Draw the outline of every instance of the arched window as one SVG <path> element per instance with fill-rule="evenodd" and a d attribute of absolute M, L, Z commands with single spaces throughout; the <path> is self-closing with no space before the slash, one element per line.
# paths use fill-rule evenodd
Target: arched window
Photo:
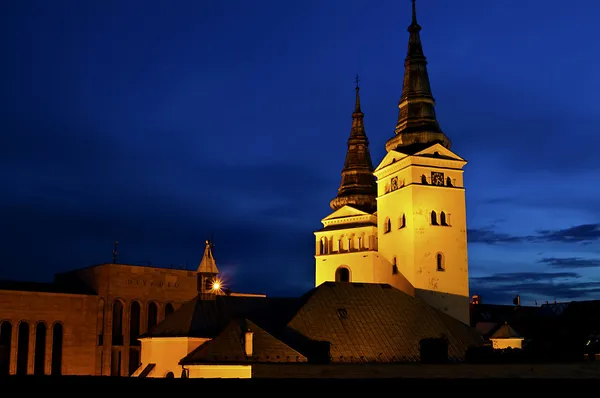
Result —
<path fill-rule="evenodd" d="M 167 303 L 165 306 L 165 318 L 169 315 L 173 313 L 174 312 L 174 308 L 172 304 L 171 303 Z"/>
<path fill-rule="evenodd" d="M 206 277 L 205 280 L 205 290 L 206 292 L 210 292 L 211 291 L 213 286 L 212 282 L 212 278 L 208 277 Z"/>
<path fill-rule="evenodd" d="M 20 322 L 18 329 L 18 334 L 17 357 L 17 364 L 16 373 L 19 374 L 26 375 L 28 366 L 29 332 L 29 325 L 25 322 Z"/>
<path fill-rule="evenodd" d="M 46 326 L 43 322 L 39 322 L 36 327 L 35 345 L 34 350 L 34 375 L 43 375 L 45 372 L 45 351 L 46 341 Z"/>
<path fill-rule="evenodd" d="M 442 253 L 437 253 L 436 258 L 437 271 L 444 271 L 445 269 L 444 258 Z"/>
<path fill-rule="evenodd" d="M 450 177 L 447 177 L 446 181 L 446 185 L 450 187 L 452 187 L 453 186 L 452 181 Z"/>
<path fill-rule="evenodd" d="M 0 376 L 8 375 L 10 370 L 11 347 L 12 333 L 12 324 L 8 321 L 3 321 L 0 326 Z"/>
<path fill-rule="evenodd" d="M 57 323 L 53 325 L 52 338 L 52 348 L 51 371 L 51 375 L 62 375 L 62 358 L 63 336 L 63 327 L 61 323 Z"/>
<path fill-rule="evenodd" d="M 172 372 L 168 372 L 165 377 L 166 378 L 174 378 L 174 373 Z"/>
<path fill-rule="evenodd" d="M 98 304 L 97 322 L 98 346 L 102 346 L 104 342 L 104 317 L 105 319 L 104 312 L 105 303 L 104 299 L 100 298 Z"/>
<path fill-rule="evenodd" d="M 385 221 L 384 229 L 384 233 L 389 233 L 391 230 L 391 220 L 388 218 L 386 218 Z"/>
<path fill-rule="evenodd" d="M 153 302 L 148 303 L 147 324 L 147 329 L 148 331 L 157 324 L 158 318 L 157 320 L 158 312 L 157 304 Z"/>
<path fill-rule="evenodd" d="M 404 213 L 403 213 L 399 220 L 399 229 L 404 228 L 406 225 L 406 218 Z"/>
<path fill-rule="evenodd" d="M 434 211 L 432 211 L 431 214 L 431 224 L 434 225 L 438 225 L 437 216 L 436 212 Z"/>
<path fill-rule="evenodd" d="M 117 300 L 113 303 L 112 318 L 112 345 L 119 346 L 123 345 L 123 324 L 122 326 L 123 318 L 123 305 L 121 301 Z"/>
<path fill-rule="evenodd" d="M 336 270 L 335 278 L 336 282 L 350 282 L 350 274 L 349 269 L 344 267 L 341 267 Z"/>
<path fill-rule="evenodd" d="M 423 174 L 421 177 L 421 183 L 424 184 L 428 184 L 427 179 L 427 177 Z"/>
<path fill-rule="evenodd" d="M 140 345 L 138 338 L 140 334 L 140 320 L 141 308 L 139 303 L 135 300 L 131 303 L 130 312 L 130 329 L 129 327 L 130 335 L 129 337 L 130 341 L 130 345 L 135 346 Z"/>
<path fill-rule="evenodd" d="M 442 211 L 440 214 L 440 224 L 443 226 L 448 226 L 446 219 L 446 215 L 445 212 Z"/>
<path fill-rule="evenodd" d="M 392 268 L 392 274 L 395 275 L 398 273 L 397 261 L 395 256 L 393 257 Z"/>

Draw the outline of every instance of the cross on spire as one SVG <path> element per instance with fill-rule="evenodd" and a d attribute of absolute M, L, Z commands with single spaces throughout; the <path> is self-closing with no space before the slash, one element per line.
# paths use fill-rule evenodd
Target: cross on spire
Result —
<path fill-rule="evenodd" d="M 356 85 L 356 89 L 358 90 L 359 88 L 359 84 L 360 78 L 359 80 L 359 76 L 357 73 L 355 81 Z"/>

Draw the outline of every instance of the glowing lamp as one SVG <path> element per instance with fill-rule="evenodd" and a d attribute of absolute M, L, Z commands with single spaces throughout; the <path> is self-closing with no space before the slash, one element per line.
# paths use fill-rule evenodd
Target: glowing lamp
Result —
<path fill-rule="evenodd" d="M 220 282 L 218 281 L 214 281 L 212 287 L 212 289 L 216 291 L 220 290 L 221 286 Z"/>

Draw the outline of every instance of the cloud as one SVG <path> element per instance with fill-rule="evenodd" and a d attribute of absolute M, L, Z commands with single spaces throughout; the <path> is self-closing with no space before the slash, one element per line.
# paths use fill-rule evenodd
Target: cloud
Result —
<path fill-rule="evenodd" d="M 533 300 L 569 300 L 587 298 L 591 298 L 600 293 L 600 281 L 587 280 L 575 272 L 556 272 L 552 273 L 536 272 L 499 273 L 488 276 L 471 278 L 471 291 L 481 295 L 485 302 L 510 304 L 517 293 L 520 297 L 525 305 L 533 304 Z M 528 304 L 523 301 L 528 301 Z"/>
<path fill-rule="evenodd" d="M 489 228 L 474 228 L 467 231 L 469 243 L 482 243 L 491 245 L 501 243 L 517 243 L 521 242 L 527 238 L 501 233 L 496 232 Z"/>
<path fill-rule="evenodd" d="M 576 243 L 581 242 L 587 242 L 600 239 L 600 224 L 585 224 L 555 231 L 547 230 L 538 231 L 539 235 L 537 239 L 550 242 L 564 242 L 568 243 L 572 242 Z"/>
<path fill-rule="evenodd" d="M 519 236 L 503 233 L 499 233 L 493 230 L 493 227 L 474 228 L 468 229 L 468 239 L 469 243 L 480 243 L 492 245 L 502 243 L 513 243 L 530 242 L 534 243 L 547 242 L 578 243 L 588 243 L 594 241 L 600 240 L 600 224 L 584 224 L 564 229 L 554 230 L 539 230 L 536 235 Z"/>
<path fill-rule="evenodd" d="M 549 257 L 539 260 L 539 263 L 545 264 L 551 266 L 549 267 L 566 269 L 573 268 L 589 268 L 600 267 L 600 259 L 587 259 L 578 257 L 564 258 Z"/>

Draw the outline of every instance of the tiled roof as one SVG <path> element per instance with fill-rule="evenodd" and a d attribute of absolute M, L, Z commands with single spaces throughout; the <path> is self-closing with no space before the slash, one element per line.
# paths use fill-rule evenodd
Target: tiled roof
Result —
<path fill-rule="evenodd" d="M 420 344 L 423 339 L 446 337 L 448 342 L 448 357 L 452 360 L 462 360 L 468 347 L 481 345 L 483 341 L 480 335 L 472 328 L 434 308 L 422 301 L 386 284 L 341 283 L 327 282 L 309 292 L 305 297 L 306 302 L 288 324 L 289 327 L 308 339 L 315 341 L 329 341 L 331 362 L 414 362 L 420 360 Z"/>
<path fill-rule="evenodd" d="M 271 363 L 306 362 L 307 358 L 282 342 L 248 319 L 243 318 L 231 321 L 217 337 L 204 343 L 181 360 L 180 364 L 209 363 Z M 244 348 L 245 340 L 245 334 L 248 330 L 252 332 L 252 356 L 247 356 Z"/>
<path fill-rule="evenodd" d="M 176 311 L 141 337 L 178 337 L 182 336 L 214 338 L 234 319 L 245 317 L 249 318 L 263 326 L 269 328 L 283 327 L 293 314 L 298 302 L 298 298 L 280 298 L 258 297 L 230 296 L 222 295 L 210 300 L 202 300 L 201 297 L 197 297 L 184 304 Z"/>
<path fill-rule="evenodd" d="M 386 284 L 346 283 L 327 282 L 297 298 L 271 298 L 218 296 L 213 300 L 202 300 L 196 297 L 141 337 L 165 337 L 184 336 L 213 338 L 212 342 L 203 344 L 192 359 L 196 361 L 225 361 L 224 357 L 232 358 L 241 357 L 240 333 L 243 328 L 237 320 L 246 319 L 258 329 L 256 353 L 262 358 L 270 357 L 294 358 L 298 353 L 312 362 L 415 362 L 421 360 L 421 345 L 429 339 L 444 338 L 448 345 L 448 356 L 450 360 L 462 360 L 468 347 L 481 345 L 483 340 L 477 331 L 420 300 Z"/>

